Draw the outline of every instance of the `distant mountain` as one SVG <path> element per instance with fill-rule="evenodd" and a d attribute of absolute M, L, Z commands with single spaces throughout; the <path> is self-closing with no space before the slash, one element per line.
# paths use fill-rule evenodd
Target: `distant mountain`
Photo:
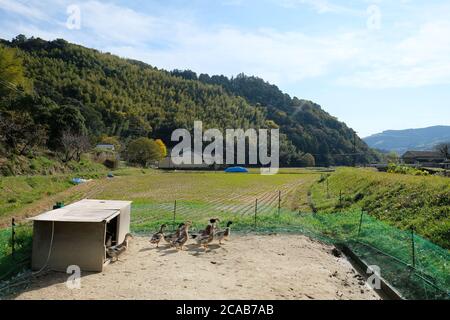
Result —
<path fill-rule="evenodd" d="M 381 150 L 391 151 L 395 151 L 400 154 L 402 154 L 409 150 L 430 150 L 439 143 L 450 141 L 450 126 L 435 126 L 431 127 L 418 129 L 396 130 L 390 130 L 377 134 L 368 137 L 363 139 L 370 147 Z"/>

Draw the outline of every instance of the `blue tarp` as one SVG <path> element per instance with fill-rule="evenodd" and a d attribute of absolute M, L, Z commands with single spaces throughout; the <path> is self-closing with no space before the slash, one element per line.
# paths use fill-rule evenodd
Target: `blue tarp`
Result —
<path fill-rule="evenodd" d="M 225 172 L 230 173 L 247 173 L 249 172 L 248 169 L 247 169 L 243 167 L 230 167 L 225 170 Z"/>
<path fill-rule="evenodd" d="M 85 183 L 91 180 L 88 180 L 80 178 L 75 178 L 71 179 L 71 181 L 72 183 L 77 185 L 80 184 Z"/>

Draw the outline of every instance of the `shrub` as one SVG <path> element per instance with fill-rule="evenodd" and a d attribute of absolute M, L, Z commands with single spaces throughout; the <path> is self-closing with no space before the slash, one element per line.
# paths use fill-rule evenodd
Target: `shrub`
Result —
<path fill-rule="evenodd" d="M 406 166 L 398 165 L 391 163 L 388 167 L 388 173 L 407 174 L 411 175 L 420 176 L 427 176 L 430 174 L 427 171 L 414 168 Z"/>
<path fill-rule="evenodd" d="M 161 158 L 163 158 L 167 156 L 167 148 L 163 141 L 160 139 L 156 139 L 155 142 L 159 147 L 161 152 Z"/>

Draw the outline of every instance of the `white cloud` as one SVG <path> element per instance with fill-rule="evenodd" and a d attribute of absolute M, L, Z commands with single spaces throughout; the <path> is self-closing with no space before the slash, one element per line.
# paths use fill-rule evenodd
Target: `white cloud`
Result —
<path fill-rule="evenodd" d="M 445 21 L 435 21 L 423 25 L 412 35 L 403 39 L 397 43 L 375 42 L 365 47 L 370 49 L 365 51 L 365 56 L 360 56 L 359 61 L 355 61 L 356 65 L 359 65 L 359 70 L 351 74 L 343 75 L 338 79 L 338 83 L 344 85 L 369 88 L 389 88 L 416 87 L 439 84 L 450 84 L 450 23 Z"/>
<path fill-rule="evenodd" d="M 167 69 L 182 68 L 190 68 L 199 72 L 207 72 L 211 74 L 221 74 L 234 75 L 241 72 L 257 75 L 277 84 L 298 81 L 323 75 L 335 64 L 350 60 L 358 52 L 351 45 L 352 34 L 345 34 L 317 39 L 301 33 L 281 33 L 271 30 L 259 30 L 255 32 L 245 32 L 232 28 L 223 28 L 208 32 L 193 28 L 189 30 L 183 30 L 173 42 L 174 46 L 169 49 L 149 50 L 127 46 L 115 47 L 108 47 L 107 50 L 125 56 L 132 56 Z"/>
<path fill-rule="evenodd" d="M 81 30 L 71 31 L 64 27 L 64 14 L 53 20 L 53 27 L 45 28 L 37 26 L 33 21 L 27 24 L 12 22 L 2 23 L 3 34 L 20 33 L 51 39 L 59 37 L 126 57 L 142 60 L 158 67 L 168 69 L 189 68 L 198 72 L 232 75 L 242 72 L 259 76 L 278 85 L 298 83 L 319 77 L 327 77 L 327 81 L 334 81 L 343 86 L 373 88 L 411 87 L 450 83 L 450 22 L 435 20 L 419 25 L 414 23 L 407 33 L 373 33 L 361 26 L 360 30 L 346 31 L 339 30 L 313 35 L 297 31 L 282 31 L 271 29 L 255 29 L 246 31 L 234 26 L 209 26 L 205 28 L 181 12 L 157 16 L 140 12 L 115 4 L 92 1 L 81 2 Z M 5 9 L 33 20 L 42 15 L 41 11 L 7 0 L 0 0 L 0 4 L 6 4 Z M 286 0 L 285 3 L 313 5 L 319 12 L 334 12 L 345 9 L 326 1 L 298 0 Z M 59 11 L 64 13 L 65 4 L 58 1 Z"/>
<path fill-rule="evenodd" d="M 284 7 L 289 8 L 295 8 L 302 5 L 306 5 L 312 7 L 316 12 L 321 14 L 326 13 L 339 13 L 356 14 L 360 15 L 362 13 L 359 11 L 342 5 L 338 5 L 328 0 L 274 0 L 279 4 Z"/>
<path fill-rule="evenodd" d="M 0 11 L 2 10 L 22 16 L 27 18 L 34 19 L 44 20 L 48 18 L 46 14 L 41 10 L 36 7 L 29 4 L 24 4 L 17 0 L 0 0 Z"/>
<path fill-rule="evenodd" d="M 416 33 L 398 42 L 388 41 L 365 30 L 321 36 L 311 36 L 298 32 L 279 32 L 272 30 L 261 30 L 246 32 L 228 27 L 207 31 L 193 27 L 182 30 L 172 41 L 173 45 L 169 48 L 148 50 L 133 47 L 121 48 L 109 48 L 109 51 L 142 59 L 150 63 L 167 69 L 188 68 L 201 72 L 232 75 L 241 72 L 256 75 L 279 85 L 297 83 L 303 80 L 326 76 L 337 75 L 337 83 L 345 86 L 371 88 L 388 88 L 411 87 L 446 83 L 450 83 L 450 36 L 450 25 L 436 22 L 422 26 Z"/>
<path fill-rule="evenodd" d="M 112 43 L 117 42 L 128 44 L 136 44 L 143 41 L 153 40 L 155 33 L 159 33 L 167 27 L 157 18 L 152 16 L 139 13 L 131 9 L 111 4 L 103 3 L 95 1 L 90 1 L 80 4 L 82 16 L 82 28 L 85 28 L 102 39 Z"/>

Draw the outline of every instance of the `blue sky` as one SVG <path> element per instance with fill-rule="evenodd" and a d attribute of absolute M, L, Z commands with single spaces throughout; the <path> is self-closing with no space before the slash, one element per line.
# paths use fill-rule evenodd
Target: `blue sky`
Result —
<path fill-rule="evenodd" d="M 0 0 L 0 38 L 10 39 L 20 33 L 49 40 L 59 38 L 119 55 L 144 61 L 157 67 L 167 69 L 191 69 L 199 73 L 235 75 L 241 72 L 262 77 L 291 95 L 317 102 L 328 112 L 345 122 L 363 136 L 389 129 L 400 129 L 450 124 L 450 4 L 448 0 L 351 0 L 347 1 L 329 0 L 215 0 L 85 1 L 45 0 L 38 1 Z M 74 4 L 80 11 L 79 28 L 68 28 L 67 21 L 72 11 L 67 9 Z"/>

